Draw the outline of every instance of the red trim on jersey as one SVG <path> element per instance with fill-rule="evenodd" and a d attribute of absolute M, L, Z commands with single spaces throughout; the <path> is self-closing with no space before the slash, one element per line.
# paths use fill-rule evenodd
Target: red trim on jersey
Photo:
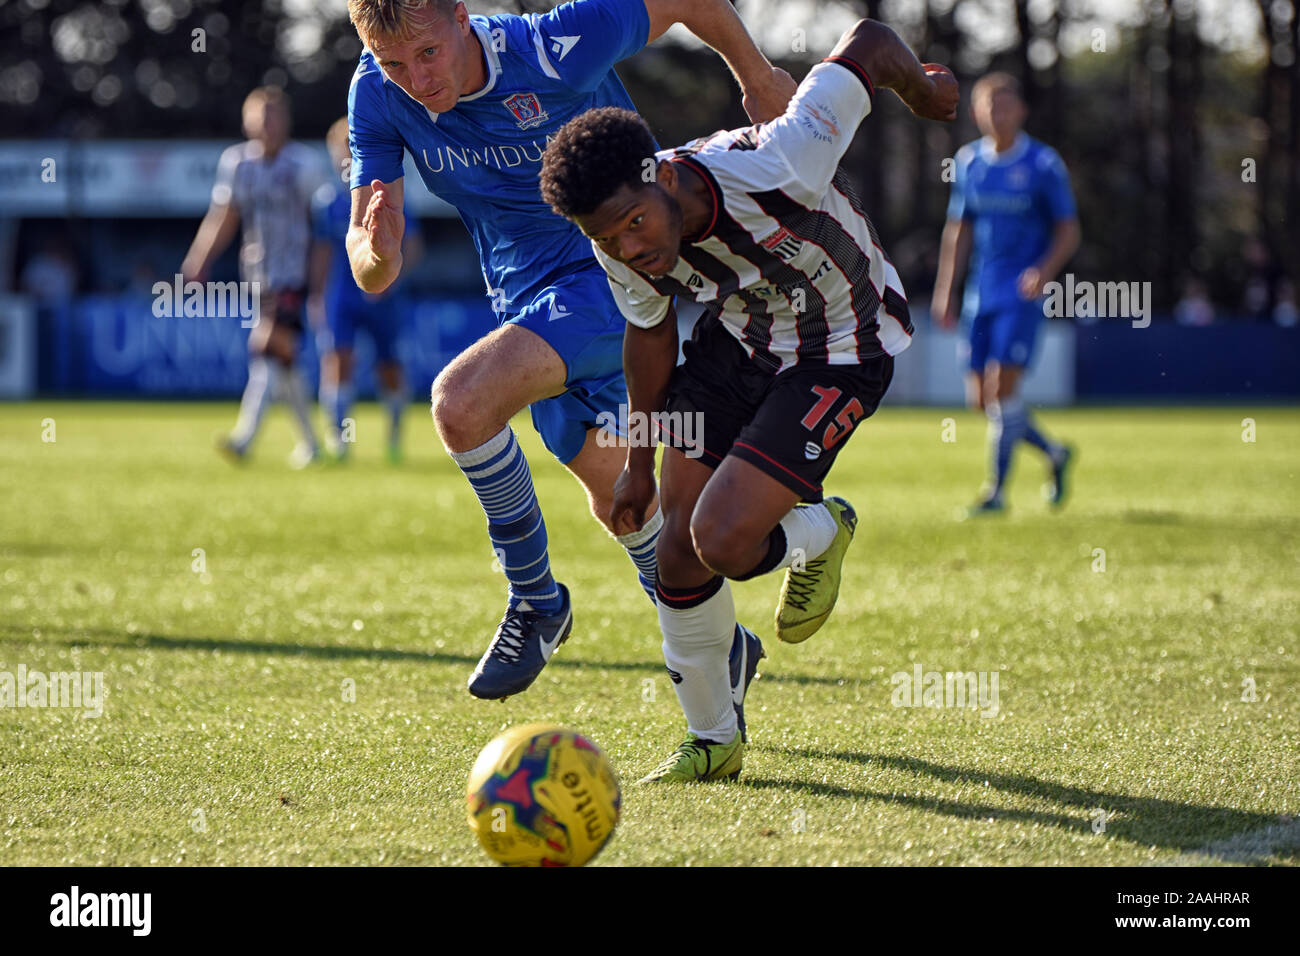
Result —
<path fill-rule="evenodd" d="M 747 443 L 736 441 L 733 447 L 737 447 L 744 448 L 760 457 L 782 471 L 796 479 L 801 484 L 814 491 L 822 491 L 821 487 L 810 484 L 800 476 L 772 458 L 757 448 Z"/>
<path fill-rule="evenodd" d="M 683 237 L 683 241 L 698 243 L 703 241 L 711 236 L 718 223 L 720 206 L 722 202 L 719 189 L 715 184 L 712 175 L 702 163 L 690 156 L 670 158 L 671 162 L 684 164 L 691 168 L 708 186 L 713 202 L 712 218 L 708 226 L 700 236 L 689 238 Z"/>
<path fill-rule="evenodd" d="M 863 66 L 855 60 L 845 56 L 829 56 L 822 62 L 834 63 L 845 67 L 862 81 L 866 88 L 870 97 L 874 101 L 875 93 L 874 86 L 868 74 Z"/>

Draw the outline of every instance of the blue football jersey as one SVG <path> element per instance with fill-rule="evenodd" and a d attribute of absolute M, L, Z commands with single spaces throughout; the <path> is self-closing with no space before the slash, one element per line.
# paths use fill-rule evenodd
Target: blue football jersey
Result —
<path fill-rule="evenodd" d="M 542 155 L 550 139 L 566 122 L 590 109 L 608 106 L 635 108 L 612 66 L 640 50 L 648 40 L 649 18 L 643 0 L 574 0 L 543 15 L 470 17 L 486 58 L 487 81 L 483 90 L 461 98 L 450 112 L 436 115 L 387 79 L 370 51 L 363 52 L 348 95 L 353 188 L 377 179 L 387 183 L 403 176 L 403 150 L 410 152 L 428 189 L 457 208 L 478 250 L 489 295 L 501 301 L 503 319 L 523 308 L 555 276 L 595 266 L 590 242 L 575 225 L 554 213 L 541 197 L 539 179 Z"/>
<path fill-rule="evenodd" d="M 380 296 L 367 295 L 358 287 L 352 274 L 346 247 L 346 240 L 351 218 L 351 197 L 348 190 L 343 189 L 341 182 L 337 185 L 327 184 L 318 189 L 312 201 L 312 226 L 313 238 L 330 244 L 332 255 L 324 295 L 330 309 L 359 307 L 375 303 L 385 297 L 396 288 L 396 284 Z M 408 212 L 405 218 L 406 237 L 419 236 L 419 224 Z"/>
<path fill-rule="evenodd" d="M 1059 155 L 1048 146 L 1022 133 L 1010 150 L 998 156 L 990 141 L 983 139 L 964 145 L 955 156 L 955 177 L 947 213 L 949 220 L 965 219 L 974 225 L 971 263 L 965 290 L 963 312 L 967 317 L 1016 304 L 1019 300 L 1016 284 L 1021 271 L 1035 264 L 1049 248 L 1055 223 L 1077 216 L 1067 170 Z"/>

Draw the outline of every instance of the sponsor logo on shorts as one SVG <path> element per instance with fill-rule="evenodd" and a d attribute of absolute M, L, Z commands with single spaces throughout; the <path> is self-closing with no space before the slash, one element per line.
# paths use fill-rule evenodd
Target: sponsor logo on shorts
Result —
<path fill-rule="evenodd" d="M 822 454 L 822 448 L 816 443 L 810 441 L 805 444 L 805 456 L 807 460 L 812 461 L 816 460 Z"/>

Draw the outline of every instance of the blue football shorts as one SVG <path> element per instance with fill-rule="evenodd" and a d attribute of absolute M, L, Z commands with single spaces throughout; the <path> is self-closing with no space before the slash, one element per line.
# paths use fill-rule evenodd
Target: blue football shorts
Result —
<path fill-rule="evenodd" d="M 564 465 L 572 461 L 582 449 L 589 431 L 597 426 L 599 416 L 607 412 L 619 421 L 619 408 L 628 401 L 622 362 L 622 348 L 625 320 L 614 302 L 605 273 L 594 262 L 591 267 L 562 276 L 539 292 L 530 303 L 508 322 L 523 326 L 541 337 L 561 357 L 566 367 L 565 393 L 530 405 L 533 424 L 548 449 Z"/>

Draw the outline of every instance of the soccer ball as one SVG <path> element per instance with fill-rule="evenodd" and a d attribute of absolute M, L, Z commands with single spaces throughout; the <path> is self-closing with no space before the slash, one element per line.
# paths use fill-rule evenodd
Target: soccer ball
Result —
<path fill-rule="evenodd" d="M 619 783 L 607 758 L 595 744 L 579 733 L 555 725 L 531 724 L 512 728 L 491 741 L 480 754 L 470 774 L 467 789 L 468 821 L 488 855 L 501 864 L 513 866 L 581 866 L 593 858 L 608 840 L 619 818 L 621 799 Z"/>

